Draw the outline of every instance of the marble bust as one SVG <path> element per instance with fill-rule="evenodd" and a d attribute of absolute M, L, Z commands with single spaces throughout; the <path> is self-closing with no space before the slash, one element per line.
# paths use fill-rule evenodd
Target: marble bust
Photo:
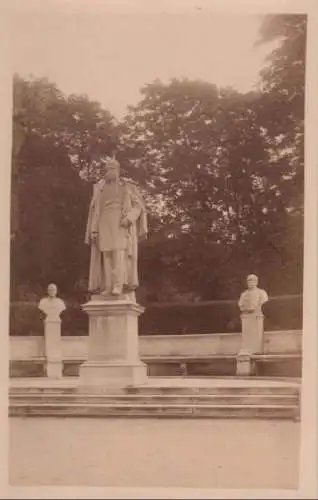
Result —
<path fill-rule="evenodd" d="M 268 296 L 265 290 L 258 288 L 258 276 L 252 274 L 247 277 L 247 288 L 241 295 L 238 304 L 242 314 L 262 314 L 262 307 L 268 300 Z"/>
<path fill-rule="evenodd" d="M 47 292 L 47 296 L 41 299 L 37 307 L 46 315 L 46 320 L 59 320 L 61 314 L 66 308 L 65 304 L 61 298 L 57 297 L 57 287 L 54 283 L 48 284 Z"/>
<path fill-rule="evenodd" d="M 120 177 L 120 163 L 114 158 L 103 160 L 104 177 L 94 185 L 93 195 L 90 204 L 85 237 L 85 243 L 90 245 L 91 252 L 88 289 L 92 293 L 97 293 L 109 298 L 127 293 L 133 294 L 138 285 L 137 259 L 139 239 L 147 235 L 147 217 L 145 205 L 140 192 L 135 183 L 124 179 Z"/>

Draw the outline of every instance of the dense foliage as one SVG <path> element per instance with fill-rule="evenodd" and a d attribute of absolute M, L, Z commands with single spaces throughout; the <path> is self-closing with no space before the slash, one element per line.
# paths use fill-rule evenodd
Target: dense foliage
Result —
<path fill-rule="evenodd" d="M 122 164 L 125 174 L 135 179 L 143 187 L 150 215 L 150 233 L 140 252 L 141 286 L 139 292 L 141 300 L 163 301 L 180 300 L 184 301 L 237 298 L 247 274 L 253 272 L 261 277 L 261 285 L 273 295 L 302 293 L 304 134 L 304 108 L 306 16 L 276 15 L 264 17 L 259 43 L 278 41 L 262 72 L 260 90 L 242 94 L 231 88 L 218 89 L 212 82 L 174 80 L 167 84 L 156 81 L 143 87 L 140 101 L 118 125 L 110 114 L 84 96 L 66 96 L 53 84 L 45 80 L 25 81 L 17 75 L 14 81 L 14 138 L 12 180 L 12 299 L 33 299 L 39 296 L 50 281 L 56 281 L 65 299 L 77 301 L 85 297 L 88 269 L 88 249 L 83 242 L 91 184 L 99 175 L 96 159 L 103 155 L 116 153 Z"/>

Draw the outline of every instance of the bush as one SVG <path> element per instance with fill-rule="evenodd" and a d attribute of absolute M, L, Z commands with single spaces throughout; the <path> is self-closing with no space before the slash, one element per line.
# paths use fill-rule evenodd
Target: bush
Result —
<path fill-rule="evenodd" d="M 68 306 L 66 310 L 62 313 L 61 318 L 62 318 L 61 331 L 62 336 L 83 336 L 88 335 L 88 315 L 82 310 L 80 306 L 75 306 L 71 305 L 73 306 Z"/>
<path fill-rule="evenodd" d="M 236 301 L 210 301 L 205 303 L 191 304 L 154 304 L 147 306 L 144 313 L 140 318 L 140 335 L 154 335 L 158 334 L 167 335 L 175 334 L 222 333 L 241 332 L 240 312 Z M 288 296 L 286 297 L 279 297 L 270 299 L 263 309 L 265 318 L 264 323 L 265 330 L 277 330 L 302 329 L 302 296 Z"/>
<path fill-rule="evenodd" d="M 147 306 L 144 313 L 140 318 L 139 322 L 141 335 L 174 335 L 208 333 L 234 332 L 240 330 L 240 321 L 239 310 L 236 302 L 222 301 L 203 303 L 193 304 L 152 304 Z"/>
<path fill-rule="evenodd" d="M 239 332 L 241 328 L 240 323 L 240 314 L 236 301 L 211 301 L 211 302 L 192 304 L 145 304 L 145 311 L 139 318 L 139 329 L 140 335 L 147 335 L 198 334 Z M 302 329 L 302 296 L 289 296 L 273 298 L 264 306 L 265 324 L 265 330 L 285 330 Z M 10 335 L 44 335 L 44 328 L 41 313 L 33 303 L 12 303 L 10 309 Z M 84 336 L 88 334 L 88 316 L 79 306 L 71 305 L 62 313 L 62 320 L 61 331 L 63 336 Z"/>
<path fill-rule="evenodd" d="M 36 304 L 29 302 L 15 302 L 10 304 L 10 320 L 9 327 L 11 336 L 39 336 L 44 335 L 44 325 L 43 321 L 45 316 L 38 308 Z M 67 308 L 61 315 L 62 322 L 61 325 L 61 332 L 62 336 L 73 336 L 77 335 L 84 336 L 88 334 L 88 316 L 79 306 L 75 306 L 67 306 Z"/>
<path fill-rule="evenodd" d="M 283 296 L 270 299 L 269 302 L 264 305 L 263 310 L 265 318 L 264 323 L 265 330 L 301 330 L 303 321 L 303 303 L 302 296 L 298 295 L 293 296 Z"/>
<path fill-rule="evenodd" d="M 10 303 L 9 331 L 11 336 L 30 336 L 34 335 L 39 336 L 44 335 L 43 315 L 36 305 L 36 304 L 25 302 Z"/>

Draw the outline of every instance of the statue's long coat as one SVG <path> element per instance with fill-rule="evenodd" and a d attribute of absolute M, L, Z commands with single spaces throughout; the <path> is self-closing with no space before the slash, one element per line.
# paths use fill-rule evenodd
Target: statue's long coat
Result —
<path fill-rule="evenodd" d="M 140 193 L 135 184 L 125 180 L 120 180 L 124 188 L 124 194 L 122 200 L 122 216 L 129 218 L 132 223 L 127 230 L 130 232 L 129 239 L 130 243 L 126 255 L 126 270 L 125 275 L 126 277 L 124 285 L 130 290 L 135 290 L 139 285 L 137 264 L 138 256 L 138 240 L 146 236 L 147 232 L 147 216 L 144 202 Z M 104 289 L 104 274 L 102 271 L 102 254 L 98 248 L 98 241 L 92 244 L 91 239 L 91 234 L 98 231 L 98 227 L 100 211 L 101 194 L 106 181 L 103 179 L 94 185 L 93 196 L 90 204 L 87 224 L 85 238 L 85 244 L 91 244 L 91 252 L 89 278 L 89 291 Z"/>

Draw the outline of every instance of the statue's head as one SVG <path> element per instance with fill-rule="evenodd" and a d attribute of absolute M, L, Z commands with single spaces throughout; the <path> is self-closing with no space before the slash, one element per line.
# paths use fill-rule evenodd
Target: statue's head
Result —
<path fill-rule="evenodd" d="M 247 286 L 249 289 L 256 288 L 258 284 L 258 277 L 256 275 L 252 274 L 247 277 Z"/>
<path fill-rule="evenodd" d="M 57 287 L 54 283 L 50 283 L 48 286 L 47 291 L 49 296 L 52 297 L 56 297 L 57 293 Z"/>
<path fill-rule="evenodd" d="M 108 159 L 105 163 L 105 179 L 108 180 L 117 180 L 119 179 L 120 171 L 120 163 L 114 158 L 110 158 L 112 159 Z"/>

